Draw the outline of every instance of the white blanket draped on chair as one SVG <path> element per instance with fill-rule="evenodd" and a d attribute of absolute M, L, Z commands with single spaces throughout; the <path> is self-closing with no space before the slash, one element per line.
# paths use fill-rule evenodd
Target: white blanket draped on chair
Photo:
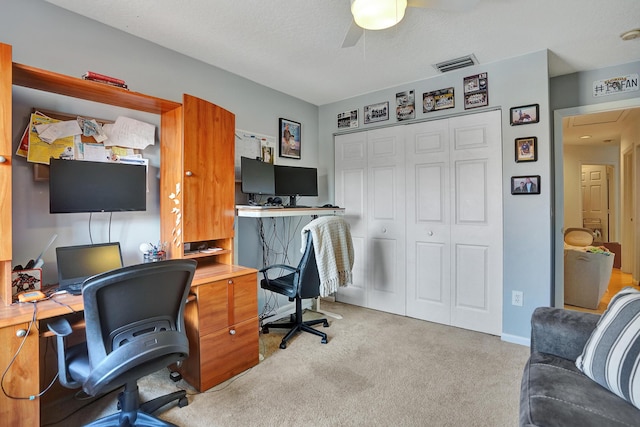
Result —
<path fill-rule="evenodd" d="M 327 216 L 314 219 L 301 230 L 302 244 L 302 253 L 306 245 L 307 232 L 311 233 L 320 280 L 320 296 L 325 297 L 336 292 L 339 286 L 345 286 L 352 282 L 352 271 L 354 260 L 354 253 L 349 224 L 343 218 L 336 216 Z"/>

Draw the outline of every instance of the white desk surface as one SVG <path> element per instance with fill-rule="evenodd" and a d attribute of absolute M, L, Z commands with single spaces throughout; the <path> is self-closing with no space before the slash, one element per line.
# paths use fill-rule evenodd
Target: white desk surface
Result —
<path fill-rule="evenodd" d="M 312 216 L 331 215 L 344 215 L 345 208 L 324 208 L 320 207 L 298 208 L 268 208 L 270 207 L 257 208 L 252 206 L 238 205 L 236 207 L 238 217 L 252 217 L 256 218 L 271 217 L 307 216 L 306 215 Z"/>

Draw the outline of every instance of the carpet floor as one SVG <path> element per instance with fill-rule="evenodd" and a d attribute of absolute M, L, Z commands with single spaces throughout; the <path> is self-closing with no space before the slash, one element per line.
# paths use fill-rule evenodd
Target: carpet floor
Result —
<path fill-rule="evenodd" d="M 158 411 L 159 417 L 181 426 L 431 426 L 517 426 L 520 382 L 522 371 L 529 354 L 528 347 L 502 341 L 498 337 L 340 303 L 322 301 L 322 309 L 344 316 L 340 320 L 328 317 L 330 328 L 318 327 L 329 335 L 328 345 L 321 344 L 319 337 L 306 333 L 297 335 L 283 351 L 278 346 L 285 330 L 271 329 L 270 334 L 260 334 L 260 352 L 264 358 L 257 366 L 203 393 L 198 393 L 184 381 L 172 382 L 167 371 L 162 371 L 139 380 L 142 401 L 182 388 L 188 391 L 189 405 L 181 409 L 172 404 Z M 114 392 L 91 403 L 72 401 L 59 405 L 57 411 L 43 414 L 43 426 L 77 426 L 116 411 Z M 307 311 L 304 319 L 321 317 L 316 313 Z"/>

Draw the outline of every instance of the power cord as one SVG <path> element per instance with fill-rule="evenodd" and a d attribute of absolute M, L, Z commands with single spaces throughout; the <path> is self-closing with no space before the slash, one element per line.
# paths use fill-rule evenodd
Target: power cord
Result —
<path fill-rule="evenodd" d="M 4 371 L 0 380 L 0 387 L 4 395 L 9 398 L 15 400 L 34 400 L 45 394 L 53 385 L 58 378 L 58 374 L 56 374 L 48 386 L 42 391 L 35 395 L 27 396 L 14 396 L 8 393 L 4 385 L 4 381 L 6 376 L 20 353 L 28 337 L 31 330 L 37 319 L 37 302 L 31 302 L 33 305 L 33 313 L 31 321 L 30 321 L 26 332 L 16 352 L 8 365 Z"/>

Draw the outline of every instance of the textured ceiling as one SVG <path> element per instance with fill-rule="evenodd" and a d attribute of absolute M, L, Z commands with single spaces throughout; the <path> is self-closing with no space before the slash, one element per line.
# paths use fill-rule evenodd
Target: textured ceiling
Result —
<path fill-rule="evenodd" d="M 551 50 L 550 75 L 554 76 L 632 62 L 640 59 L 640 39 L 624 42 L 619 37 L 623 32 L 640 27 L 640 0 L 481 0 L 470 10 L 456 12 L 428 9 L 409 8 L 403 21 L 395 27 L 380 31 L 367 31 L 354 47 L 340 48 L 352 20 L 349 0 L 45 0 L 54 4 L 316 105 L 322 105 L 370 92 L 427 78 L 438 74 L 431 65 L 439 62 L 474 53 L 480 64 L 488 63 L 545 49 Z"/>

